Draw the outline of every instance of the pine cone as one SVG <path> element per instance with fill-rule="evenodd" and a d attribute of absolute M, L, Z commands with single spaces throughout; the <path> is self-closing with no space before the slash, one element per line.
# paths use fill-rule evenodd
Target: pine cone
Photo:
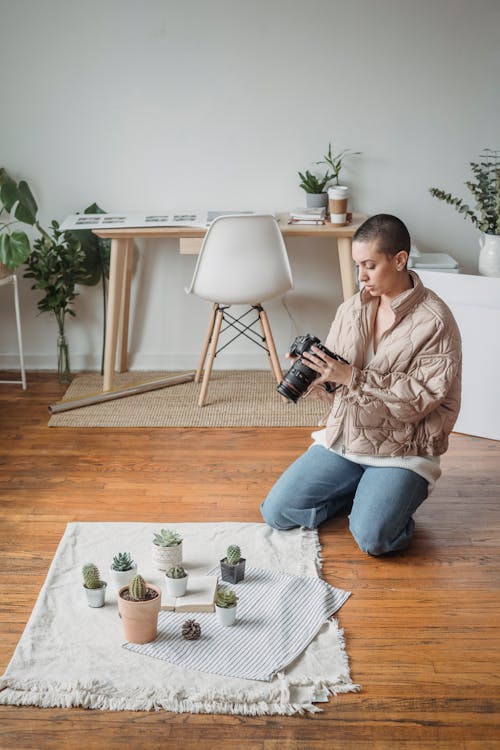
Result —
<path fill-rule="evenodd" d="M 184 639 L 189 640 L 196 640 L 200 638 L 201 634 L 201 628 L 199 624 L 194 620 L 186 620 L 182 626 L 182 635 Z"/>

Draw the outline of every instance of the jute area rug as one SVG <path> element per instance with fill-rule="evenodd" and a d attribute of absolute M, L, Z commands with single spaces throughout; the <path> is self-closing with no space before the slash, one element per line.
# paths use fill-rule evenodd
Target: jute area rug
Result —
<path fill-rule="evenodd" d="M 49 427 L 303 427 L 315 427 L 325 412 L 325 404 L 317 400 L 302 398 L 295 404 L 283 400 L 276 390 L 276 382 L 269 371 L 220 371 L 214 371 L 209 386 L 206 404 L 200 408 L 197 403 L 201 385 L 190 382 L 52 415 L 49 421 Z M 76 376 L 63 399 L 76 399 L 102 390 L 102 377 L 94 372 Z M 172 372 L 136 372 L 116 374 L 113 388 L 126 387 L 176 374 Z"/>
<path fill-rule="evenodd" d="M 288 715 L 322 710 L 315 704 L 328 701 L 330 696 L 359 689 L 351 681 L 342 632 L 333 618 L 326 619 L 298 657 L 269 680 L 224 676 L 186 668 L 183 664 L 152 657 L 124 648 L 123 628 L 117 612 L 117 597 L 108 575 L 110 560 L 120 550 L 129 550 L 146 580 L 162 586 L 163 574 L 153 568 L 151 557 L 152 533 L 167 524 L 163 521 L 158 523 L 69 523 L 61 541 L 28 623 L 5 673 L 0 679 L 0 704 L 63 707 L 80 706 L 93 709 L 142 711 L 163 709 L 176 712 L 259 715 L 273 714 Z M 249 564 L 258 563 L 259 568 L 317 579 L 320 562 L 320 548 L 316 531 L 299 529 L 283 532 L 255 523 L 179 523 L 174 528 L 183 536 L 183 563 L 187 571 L 195 575 L 205 574 L 218 563 L 230 543 L 239 544 Z M 88 607 L 81 579 L 81 566 L 89 560 L 97 564 L 104 579 L 108 578 L 105 606 L 96 610 Z M 181 641 L 178 621 L 166 637 L 170 644 L 184 643 L 186 649 L 211 649 L 210 627 L 203 635 L 204 618 L 216 618 L 215 614 L 183 613 L 182 619 L 200 618 L 203 636 L 197 641 Z M 339 609 L 349 594 L 335 588 Z M 243 580 L 234 587 L 243 601 L 245 595 Z M 229 631 L 237 633 L 238 621 Z M 233 658 L 238 656 L 238 649 L 232 648 Z M 164 612 L 167 617 L 180 615 Z"/>

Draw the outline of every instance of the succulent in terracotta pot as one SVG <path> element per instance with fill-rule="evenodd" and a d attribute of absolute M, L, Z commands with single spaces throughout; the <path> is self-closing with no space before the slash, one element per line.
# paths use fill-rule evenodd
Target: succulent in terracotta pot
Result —
<path fill-rule="evenodd" d="M 154 641 L 157 635 L 157 624 L 161 603 L 161 594 L 160 589 L 151 583 L 147 583 L 142 576 L 136 575 L 127 586 L 122 587 L 118 593 L 118 607 L 124 628 L 126 641 L 136 643 L 146 643 Z"/>

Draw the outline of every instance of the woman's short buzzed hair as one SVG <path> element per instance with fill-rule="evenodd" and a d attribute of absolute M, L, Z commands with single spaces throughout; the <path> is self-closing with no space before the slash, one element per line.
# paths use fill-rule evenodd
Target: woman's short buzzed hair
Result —
<path fill-rule="evenodd" d="M 388 214 L 377 214 L 366 220 L 356 231 L 353 237 L 353 241 L 362 242 L 377 241 L 378 246 L 378 250 L 389 256 L 393 256 L 402 250 L 410 254 L 411 240 L 409 231 L 403 222 L 395 216 Z"/>

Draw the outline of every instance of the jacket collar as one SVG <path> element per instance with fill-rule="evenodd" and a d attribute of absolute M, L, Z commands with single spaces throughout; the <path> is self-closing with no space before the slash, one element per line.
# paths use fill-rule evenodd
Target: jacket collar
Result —
<path fill-rule="evenodd" d="M 403 292 L 391 301 L 391 307 L 395 313 L 396 322 L 403 317 L 417 304 L 421 302 L 425 294 L 425 288 L 419 276 L 413 270 L 409 270 L 409 274 L 413 284 L 412 288 Z M 357 297 L 356 307 L 360 309 L 373 303 L 377 298 L 372 297 L 371 294 L 362 289 Z"/>

